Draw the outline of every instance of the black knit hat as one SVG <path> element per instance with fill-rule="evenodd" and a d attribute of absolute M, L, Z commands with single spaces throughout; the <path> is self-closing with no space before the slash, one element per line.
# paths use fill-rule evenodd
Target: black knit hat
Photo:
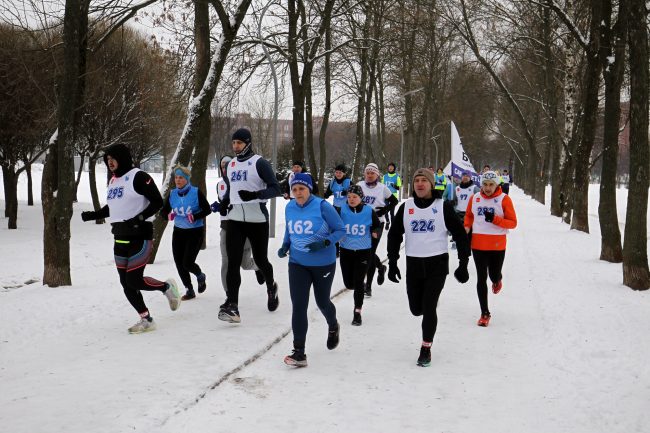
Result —
<path fill-rule="evenodd" d="M 363 190 L 360 185 L 353 184 L 348 187 L 348 194 L 351 193 L 358 195 L 362 200 L 364 196 Z"/>
<path fill-rule="evenodd" d="M 339 164 L 335 166 L 335 171 L 341 171 L 345 173 L 347 170 L 345 164 Z"/>
<path fill-rule="evenodd" d="M 128 147 L 124 144 L 118 143 L 107 148 L 104 154 L 103 158 L 106 165 L 108 166 L 107 156 L 110 156 L 117 161 L 118 165 L 117 169 L 114 173 L 118 178 L 132 169 L 133 165 L 131 153 Z"/>
<path fill-rule="evenodd" d="M 240 128 L 234 132 L 233 137 L 232 135 L 232 140 L 238 140 L 243 142 L 248 145 L 252 143 L 252 138 L 251 133 L 248 129 L 244 128 Z"/>
<path fill-rule="evenodd" d="M 296 161 L 293 161 L 292 165 L 297 165 L 301 167 L 303 170 L 304 168 L 304 162 L 299 160 L 294 160 Z"/>

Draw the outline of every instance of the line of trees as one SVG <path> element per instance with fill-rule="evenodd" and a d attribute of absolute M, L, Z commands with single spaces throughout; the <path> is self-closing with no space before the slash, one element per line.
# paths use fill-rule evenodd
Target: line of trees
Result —
<path fill-rule="evenodd" d="M 65 0 L 65 11 L 58 26 L 41 25 L 41 32 L 47 35 L 50 56 L 60 59 L 46 76 L 59 87 L 48 111 L 51 123 L 40 126 L 40 146 L 23 155 L 0 154 L 3 171 L 23 167 L 42 149 L 48 148 L 43 193 L 46 233 L 60 233 L 50 241 L 67 243 L 74 177 L 70 161 L 75 150 L 93 162 L 103 146 L 129 135 L 142 151 L 138 158 L 157 152 L 164 153 L 168 172 L 176 162 L 192 166 L 192 181 L 204 189 L 213 120 L 233 107 L 243 87 L 263 95 L 272 84 L 264 46 L 279 72 L 283 96 L 292 108 L 293 136 L 290 159 L 305 161 L 322 188 L 329 162 L 348 154 L 353 178 L 369 160 L 384 166 L 390 161 L 404 162 L 399 169 L 407 182 L 416 167 L 446 164 L 450 156 L 448 122 L 453 119 L 461 131 L 465 148 L 478 166 L 486 163 L 509 168 L 524 191 L 543 204 L 550 195 L 550 212 L 579 231 L 589 232 L 588 192 L 591 175 L 598 169 L 601 182 L 599 210 L 602 260 L 623 263 L 624 284 L 636 289 L 650 288 L 646 242 L 648 175 L 647 9 L 642 0 L 429 0 L 266 0 L 196 0 L 184 3 L 151 0 L 136 4 L 115 0 Z M 139 64 L 143 71 L 161 70 L 161 65 L 182 66 L 155 89 L 178 101 L 185 95 L 191 101 L 184 111 L 175 104 L 172 117 L 185 116 L 185 123 L 175 136 L 172 123 L 157 111 L 165 98 L 131 94 L 132 74 L 123 68 L 125 79 L 119 86 L 92 90 L 91 59 L 124 31 L 124 24 L 133 17 L 164 30 L 170 55 Z M 620 131 L 630 124 L 630 187 L 623 241 L 615 209 Z M 335 155 L 325 144 L 330 117 L 352 119 L 356 124 L 355 141 Z M 141 59 L 136 44 L 121 44 L 122 53 L 103 64 L 96 57 L 94 69 L 117 78 L 106 65 L 132 58 Z M 270 114 L 270 104 L 259 98 L 250 111 Z M 621 118 L 621 94 L 630 95 L 630 111 Z M 120 93 L 134 97 L 130 103 L 108 105 Z M 161 218 L 154 223 L 158 240 L 168 223 Z M 89 108 L 101 118 L 122 120 L 104 123 L 84 112 Z M 46 284 L 63 284 L 69 280 L 60 277 L 43 279 Z M 260 10 L 268 10 L 257 34 Z M 158 119 L 148 126 L 138 123 L 142 118 Z M 145 137 L 154 137 L 152 148 L 144 146 Z M 314 133 L 314 118 L 319 118 L 320 134 Z M 268 137 L 269 129 L 257 124 L 262 136 Z M 53 268 L 65 269 L 65 263 L 54 261 Z M 56 140 L 49 140 L 53 129 L 58 129 Z M 22 20 L 5 12 L 6 20 Z M 332 112 L 336 105 L 346 111 Z"/>

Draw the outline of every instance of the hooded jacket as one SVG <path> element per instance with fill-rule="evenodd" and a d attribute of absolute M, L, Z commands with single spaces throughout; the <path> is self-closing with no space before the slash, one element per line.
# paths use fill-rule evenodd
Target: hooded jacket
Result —
<path fill-rule="evenodd" d="M 111 224 L 112 228 L 112 232 L 116 239 L 140 239 L 151 240 L 153 237 L 153 224 L 146 220 L 157 212 L 163 206 L 163 200 L 159 191 L 155 183 L 148 173 L 140 170 L 136 172 L 133 182 L 133 187 L 136 193 L 142 195 L 149 201 L 149 205 L 141 212 L 124 221 L 113 221 Z M 134 168 L 131 154 L 127 146 L 123 144 L 116 144 L 106 149 L 103 159 L 108 168 L 108 155 L 117 161 L 118 167 L 113 173 L 113 177 L 118 178 L 123 176 Z M 95 219 L 110 217 L 109 205 L 105 205 L 104 207 L 95 213 Z"/>

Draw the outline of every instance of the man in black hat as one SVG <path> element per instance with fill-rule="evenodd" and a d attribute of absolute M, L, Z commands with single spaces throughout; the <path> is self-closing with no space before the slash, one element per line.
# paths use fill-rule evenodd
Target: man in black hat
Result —
<path fill-rule="evenodd" d="M 303 173 L 308 175 L 312 178 L 312 182 L 313 188 L 311 192 L 312 194 L 317 195 L 319 194 L 318 186 L 317 182 L 314 181 L 313 176 L 305 171 L 304 162 L 297 160 L 293 161 L 291 171 L 281 186 L 282 188 L 283 197 L 287 200 L 293 198 L 291 194 L 290 185 L 296 173 Z"/>
<path fill-rule="evenodd" d="M 268 260 L 269 216 L 265 203 L 269 199 L 281 195 L 281 190 L 273 170 L 269 162 L 253 152 L 251 132 L 247 129 L 241 128 L 232 135 L 232 147 L 236 157 L 228 163 L 225 178 L 227 185 L 227 191 L 220 205 L 220 212 L 228 215 L 228 229 L 226 233 L 226 249 L 228 254 L 227 285 L 227 300 L 220 308 L 218 319 L 234 323 L 240 323 L 238 304 L 239 290 L 241 282 L 240 269 L 243 251 L 246 239 L 250 241 L 253 258 L 257 266 L 262 273 L 267 286 L 267 307 L 269 311 L 275 311 L 279 304 L 277 283 L 274 281 L 273 268 Z"/>

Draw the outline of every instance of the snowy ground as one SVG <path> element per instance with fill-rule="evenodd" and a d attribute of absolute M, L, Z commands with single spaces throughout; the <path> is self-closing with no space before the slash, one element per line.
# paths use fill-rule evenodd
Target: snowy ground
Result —
<path fill-rule="evenodd" d="M 351 327 L 353 297 L 347 291 L 335 298 L 341 325 L 341 344 L 334 352 L 325 349 L 326 323 L 313 306 L 307 345 L 309 368 L 294 370 L 281 363 L 291 347 L 287 262 L 271 255 L 280 289 L 281 306 L 276 313 L 267 312 L 265 291 L 250 272 L 244 272 L 240 305 L 242 325 L 236 326 L 217 321 L 216 314 L 224 296 L 218 279 L 220 258 L 217 217 L 209 219 L 208 248 L 199 255 L 199 263 L 208 275 L 208 292 L 171 313 L 162 294 L 144 294 L 159 329 L 145 335 L 128 335 L 125 329 L 138 319 L 124 298 L 114 269 L 109 226 L 80 222 L 80 211 L 90 208 L 85 178 L 72 223 L 72 287 L 50 289 L 39 284 L 42 272 L 42 209 L 20 203 L 18 229 L 9 231 L 0 220 L 0 433 L 67 432 L 213 432 L 248 431 L 278 432 L 296 428 L 308 432 L 385 432 L 389 431 L 444 432 L 647 432 L 650 419 L 647 403 L 650 399 L 650 339 L 649 293 L 633 292 L 622 285 L 621 266 L 597 261 L 600 243 L 597 220 L 592 219 L 592 235 L 572 231 L 550 216 L 547 209 L 514 189 L 512 194 L 521 225 L 510 234 L 503 291 L 490 299 L 493 318 L 489 328 L 476 327 L 479 310 L 475 292 L 475 272 L 470 264 L 470 282 L 464 286 L 449 278 L 438 308 L 439 322 L 430 369 L 415 367 L 420 342 L 420 321 L 409 314 L 403 285 L 385 282 L 364 305 L 363 327 Z M 147 267 L 148 276 L 176 278 L 167 231 L 156 264 Z M 277 239 L 270 239 L 270 251 L 276 250 L 283 232 L 280 221 Z M 334 285 L 336 292 L 343 286 L 338 274 Z M 217 180 L 209 177 L 210 191 Z"/>

